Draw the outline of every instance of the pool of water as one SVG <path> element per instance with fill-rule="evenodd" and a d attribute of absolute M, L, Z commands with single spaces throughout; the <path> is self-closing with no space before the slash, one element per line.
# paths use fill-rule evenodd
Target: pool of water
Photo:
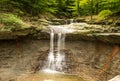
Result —
<path fill-rule="evenodd" d="M 76 75 L 72 75 L 60 73 L 54 73 L 50 74 L 52 73 L 48 73 L 38 72 L 40 73 L 32 74 L 24 74 L 18 77 L 16 81 L 84 81 L 82 78 Z"/>

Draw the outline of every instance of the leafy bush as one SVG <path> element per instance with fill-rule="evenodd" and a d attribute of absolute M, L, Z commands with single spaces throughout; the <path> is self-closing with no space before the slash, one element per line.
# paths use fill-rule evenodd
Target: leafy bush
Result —
<path fill-rule="evenodd" d="M 4 27 L 0 27 L 1 28 L 8 29 L 12 30 L 10 29 L 19 29 L 25 26 L 25 25 L 21 19 L 15 15 L 11 14 L 7 14 L 3 13 L 5 14 L 1 13 L 0 14 L 0 23 L 3 24 Z"/>
<path fill-rule="evenodd" d="M 110 10 L 102 10 L 98 15 L 98 19 L 101 20 L 103 20 L 109 17 L 112 13 Z"/>

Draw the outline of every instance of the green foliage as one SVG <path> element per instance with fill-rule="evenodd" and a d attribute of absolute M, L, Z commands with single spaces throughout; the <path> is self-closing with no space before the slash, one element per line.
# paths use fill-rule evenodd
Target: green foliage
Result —
<path fill-rule="evenodd" d="M 98 14 L 99 20 L 103 20 L 110 16 L 111 14 L 112 16 L 112 12 L 109 10 L 104 10 L 102 11 Z"/>
<path fill-rule="evenodd" d="M 58 5 L 57 3 L 58 9 L 57 14 L 66 16 L 67 17 L 73 17 L 76 13 L 76 0 L 59 0 L 57 1 Z"/>
<path fill-rule="evenodd" d="M 10 0 L 8 0 L 0 0 L 0 4 L 6 2 Z"/>
<path fill-rule="evenodd" d="M 107 10 L 108 9 L 114 13 L 115 15 L 115 13 L 119 13 L 120 11 L 120 5 L 119 7 L 120 3 L 120 0 L 80 0 L 79 7 L 80 5 L 80 14 L 83 15 L 91 15 L 91 11 L 93 16 L 94 15 L 95 15 L 99 13 L 103 10 Z"/>
<path fill-rule="evenodd" d="M 88 15 L 89 13 L 89 7 L 90 9 L 89 4 L 89 0 L 81 0 L 79 5 L 80 7 L 80 14 L 83 15 Z"/>
<path fill-rule="evenodd" d="M 120 13 L 120 0 L 0 0 L 0 6 L 3 5 L 4 7 L 4 8 L 2 6 L 0 10 L 5 9 L 3 10 L 11 11 L 17 13 L 17 15 L 24 15 L 25 13 L 33 15 L 38 15 L 40 13 L 50 13 L 60 16 L 72 17 L 80 15 L 96 15 L 102 11 L 105 10 L 110 10 L 113 14 L 117 14 Z M 12 8 L 10 8 L 10 5 L 12 5 Z M 9 7 L 6 7 L 4 6 L 8 6 Z"/>
<path fill-rule="evenodd" d="M 23 11 L 28 13 L 32 15 L 37 15 L 37 14 L 46 12 L 55 13 L 57 11 L 56 4 L 57 6 L 56 0 L 13 0 L 15 1 L 11 2 L 15 4 L 13 5 L 19 8 Z"/>
<path fill-rule="evenodd" d="M 76 6 L 75 0 L 67 0 L 66 3 L 66 12 L 70 13 L 67 15 L 71 16 L 75 15 L 76 8 L 75 4 Z"/>
<path fill-rule="evenodd" d="M 15 29 L 19 29 L 25 26 L 25 25 L 21 19 L 15 15 L 11 14 L 0 13 L 0 24 L 1 22 L 2 26 L 0 26 L 1 29 L 6 29 L 10 30 Z"/>

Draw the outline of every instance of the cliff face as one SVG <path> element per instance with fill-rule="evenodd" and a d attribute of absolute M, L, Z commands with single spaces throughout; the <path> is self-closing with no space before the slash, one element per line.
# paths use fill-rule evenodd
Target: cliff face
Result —
<path fill-rule="evenodd" d="M 63 70 L 64 72 L 72 74 L 76 74 L 83 78 L 87 81 L 105 81 L 112 78 L 113 77 L 120 74 L 119 69 L 120 71 L 120 27 L 101 26 L 99 25 L 89 25 L 85 23 L 73 23 L 68 25 L 64 25 L 64 26 L 75 30 L 73 33 L 69 34 L 66 35 L 66 49 L 62 51 L 64 51 L 66 55 L 66 66 L 68 67 L 64 67 Z M 48 33 L 45 32 L 46 29 L 49 28 L 48 24 L 49 22 L 41 20 L 40 21 L 40 25 L 37 24 L 37 26 L 33 25 L 26 27 L 18 29 L 14 28 L 12 30 L 8 31 L 8 29 L 6 29 L 2 28 L 0 32 L 0 80 L 3 81 L 16 81 L 15 79 L 19 76 L 24 73 L 33 73 L 38 72 L 38 71 L 43 69 L 43 67 L 46 63 L 49 50 L 49 41 L 50 37 Z"/>
<path fill-rule="evenodd" d="M 105 43 L 97 41 L 93 42 L 87 41 L 66 41 L 66 48 L 64 51 L 66 55 L 66 66 L 68 67 L 64 67 L 63 71 L 67 73 L 73 74 L 77 74 L 83 78 L 87 81 L 104 81 L 110 79 L 115 76 L 120 74 L 119 69 L 120 71 L 120 47 L 117 45 Z M 33 73 L 38 72 L 38 71 L 43 69 L 43 67 L 46 63 L 47 58 L 49 50 L 49 40 L 39 40 L 27 38 L 25 38 L 21 40 L 12 40 L 0 41 L 0 80 L 3 81 L 15 80 L 15 78 L 16 78 L 22 74 L 27 73 Z"/>

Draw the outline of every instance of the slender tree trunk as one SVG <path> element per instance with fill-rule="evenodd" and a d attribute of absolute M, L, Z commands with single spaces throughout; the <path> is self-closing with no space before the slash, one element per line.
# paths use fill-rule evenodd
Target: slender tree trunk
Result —
<path fill-rule="evenodd" d="M 90 0 L 90 5 L 91 17 L 90 16 L 92 22 L 93 16 L 93 0 Z"/>
<path fill-rule="evenodd" d="M 98 14 L 99 10 L 99 0 L 95 1 L 97 2 L 95 8 L 96 6 L 96 14 Z"/>
<path fill-rule="evenodd" d="M 78 16 L 80 16 L 80 12 L 79 9 L 80 9 L 79 2 L 81 1 L 77 0 L 77 12 Z"/>

